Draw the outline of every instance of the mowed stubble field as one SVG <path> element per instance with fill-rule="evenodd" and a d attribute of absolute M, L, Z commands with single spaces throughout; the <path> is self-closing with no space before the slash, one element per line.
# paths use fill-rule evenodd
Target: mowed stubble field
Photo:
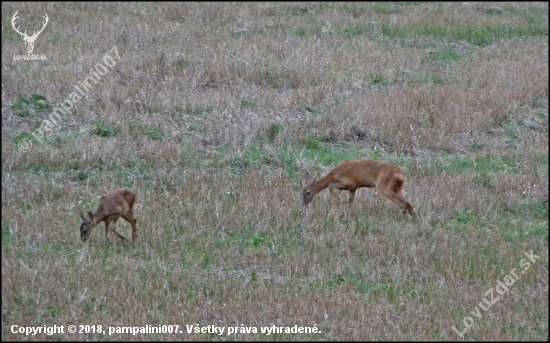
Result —
<path fill-rule="evenodd" d="M 2 2 L 2 340 L 548 340 L 548 3 L 32 3 Z M 401 219 L 400 208 L 371 189 L 359 189 L 353 211 L 347 212 L 348 192 L 321 192 L 306 211 L 301 205 L 302 178 L 305 171 L 319 178 L 343 160 L 367 157 L 392 163 L 405 170 L 404 196 L 418 211 L 419 223 Z M 139 235 L 134 249 L 98 225 L 87 243 L 79 241 L 80 212 L 94 211 L 102 194 L 120 186 L 138 191 L 135 213 Z M 179 325 L 180 334 L 132 334 L 66 333 L 69 324 L 98 327 Z M 33 54 L 48 56 L 44 61 L 14 60 L 14 55 L 25 55 L 23 38 L 12 29 L 11 18 L 18 10 L 20 30 L 41 29 L 45 12 L 50 21 L 36 40 Z M 12 331 L 14 327 L 65 325 L 65 334 L 26 336 Z M 105 60 L 111 65 L 80 99 L 70 94 Z M 261 334 L 261 327 L 315 327 L 321 332 L 305 334 Z M 226 327 L 224 335 L 187 333 L 187 325 Z M 71 112 L 46 124 L 53 111 L 69 98 L 73 100 Z M 228 327 L 237 327 L 259 332 L 227 335 Z M 119 219 L 118 231 L 130 237 L 130 225 Z"/>

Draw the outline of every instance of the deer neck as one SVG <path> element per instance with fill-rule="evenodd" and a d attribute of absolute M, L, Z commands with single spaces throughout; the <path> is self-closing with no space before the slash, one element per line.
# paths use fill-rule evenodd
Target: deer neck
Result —
<path fill-rule="evenodd" d="M 91 222 L 91 226 L 94 227 L 102 221 L 102 219 L 99 215 L 99 211 L 95 213 L 93 213 L 93 218 Z"/>
<path fill-rule="evenodd" d="M 331 179 L 327 176 L 311 184 L 309 187 L 313 194 L 316 194 L 328 187 L 331 182 Z"/>

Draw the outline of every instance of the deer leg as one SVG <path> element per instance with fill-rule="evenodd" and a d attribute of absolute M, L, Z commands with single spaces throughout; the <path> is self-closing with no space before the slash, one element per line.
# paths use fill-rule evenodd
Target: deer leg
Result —
<path fill-rule="evenodd" d="M 118 219 L 118 217 L 114 215 L 110 215 L 112 216 L 108 216 L 104 222 L 105 222 L 105 234 L 107 238 L 108 234 L 108 233 L 111 228 L 111 231 L 114 224 L 115 226 Z"/>
<path fill-rule="evenodd" d="M 124 236 L 118 233 L 114 228 L 119 217 L 117 216 L 113 216 L 111 217 L 115 219 L 113 219 L 109 220 L 111 221 L 109 222 L 114 224 L 113 226 L 109 225 L 110 226 L 110 230 L 114 233 L 120 238 L 124 240 L 126 240 L 128 239 Z"/>
<path fill-rule="evenodd" d="M 417 216 L 415 211 L 413 207 L 410 203 L 407 203 L 407 210 L 412 217 L 415 224 L 417 221 Z"/>
<path fill-rule="evenodd" d="M 131 209 L 129 212 L 130 217 L 132 218 L 134 223 L 133 222 L 132 231 L 132 241 L 134 247 L 134 242 L 137 238 L 137 231 L 136 224 L 137 226 L 137 221 L 133 215 L 133 211 Z"/>
<path fill-rule="evenodd" d="M 137 232 L 136 225 L 137 221 L 133 216 L 133 211 L 129 210 L 126 215 L 122 215 L 122 218 L 129 222 L 131 224 L 132 228 L 132 246 L 135 247 L 135 241 L 137 238 Z"/>
<path fill-rule="evenodd" d="M 336 200 L 336 205 L 338 205 L 339 201 L 338 202 L 339 198 L 337 195 L 335 191 L 335 188 L 330 186 L 328 188 L 331 194 L 331 202 L 333 198 L 334 199 L 336 199 L 335 202 Z"/>
<path fill-rule="evenodd" d="M 347 211 L 350 215 L 353 215 L 355 212 L 353 205 L 355 198 L 356 193 L 356 189 L 352 190 L 349 190 L 349 202 L 348 206 Z"/>
<path fill-rule="evenodd" d="M 405 208 L 402 211 L 403 220 L 405 217 L 407 211 L 411 216 L 412 217 L 414 222 L 416 223 L 417 221 L 417 216 L 415 211 L 413 207 L 409 202 L 404 199 L 400 191 L 397 191 L 396 194 L 405 204 Z"/>
<path fill-rule="evenodd" d="M 416 222 L 416 214 L 413 207 L 403 198 L 401 194 L 394 192 L 385 190 L 381 190 L 381 193 L 387 198 L 395 203 L 402 209 L 402 214 L 404 219 L 404 217 L 406 212 L 407 212 L 413 217 L 413 221 Z"/>
<path fill-rule="evenodd" d="M 355 198 L 356 190 L 357 189 L 352 189 L 354 190 L 349 190 L 349 208 L 351 209 Z"/>

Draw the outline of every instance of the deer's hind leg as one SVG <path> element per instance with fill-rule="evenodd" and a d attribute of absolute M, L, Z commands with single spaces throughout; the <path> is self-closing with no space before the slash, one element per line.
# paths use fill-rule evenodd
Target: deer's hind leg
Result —
<path fill-rule="evenodd" d="M 134 218 L 132 210 L 128 210 L 127 214 L 125 215 L 121 215 L 121 217 L 130 223 L 132 227 L 132 244 L 135 248 L 135 241 L 137 238 L 137 227 L 136 229 L 137 220 Z"/>
<path fill-rule="evenodd" d="M 387 187 L 383 187 L 379 188 L 380 193 L 390 200 L 397 204 L 402 210 L 402 216 L 404 220 L 407 211 L 410 214 L 416 224 L 417 218 L 415 211 L 413 207 L 409 202 L 405 200 L 401 193 L 401 189 L 403 182 L 401 179 L 394 179 L 392 183 Z"/>
<path fill-rule="evenodd" d="M 118 216 L 112 215 L 114 216 L 110 216 L 108 220 L 106 221 L 105 230 L 107 236 L 109 229 L 114 233 L 120 238 L 126 241 L 127 239 L 126 237 L 118 233 L 115 229 L 116 224 L 119 218 L 119 216 Z"/>
<path fill-rule="evenodd" d="M 409 207 L 413 207 L 400 195 L 392 191 L 382 190 L 380 190 L 383 195 L 388 199 L 397 204 L 401 209 L 403 218 L 404 218 L 405 214 L 409 208 Z"/>

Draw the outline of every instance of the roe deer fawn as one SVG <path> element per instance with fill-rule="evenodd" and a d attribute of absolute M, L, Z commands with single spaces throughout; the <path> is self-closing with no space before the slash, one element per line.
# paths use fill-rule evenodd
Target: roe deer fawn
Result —
<path fill-rule="evenodd" d="M 415 211 L 411 204 L 404 199 L 401 193 L 401 188 L 405 180 L 402 170 L 396 166 L 376 160 L 366 159 L 343 161 L 324 177 L 320 180 L 311 182 L 311 178 L 308 172 L 305 173 L 303 184 L 303 205 L 306 206 L 311 202 L 314 196 L 327 187 L 331 190 L 336 189 L 349 191 L 349 208 L 351 208 L 355 198 L 355 193 L 358 188 L 364 187 L 371 188 L 375 187 L 380 193 L 390 200 L 396 203 L 402 210 L 402 216 L 404 220 L 407 211 L 416 223 L 417 217 Z"/>
<path fill-rule="evenodd" d="M 136 200 L 137 194 L 131 191 L 124 189 L 117 189 L 100 198 L 99 204 L 95 213 L 90 212 L 89 211 L 87 217 L 80 213 L 83 222 L 80 227 L 81 240 L 86 241 L 95 226 L 102 221 L 105 223 L 105 234 L 107 238 L 109 229 L 112 231 L 122 239 L 126 241 L 126 237 L 118 233 L 111 225 L 116 225 L 117 220 L 121 217 L 130 223 L 132 227 L 132 246 L 134 246 L 137 235 L 136 225 L 137 221 L 134 217 L 133 212 L 133 207 Z"/>

